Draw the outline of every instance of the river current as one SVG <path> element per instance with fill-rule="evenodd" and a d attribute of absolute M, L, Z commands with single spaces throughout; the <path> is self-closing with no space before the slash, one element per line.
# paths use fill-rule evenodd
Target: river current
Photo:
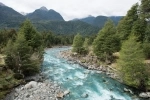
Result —
<path fill-rule="evenodd" d="M 106 75 L 102 73 L 100 73 L 100 74 L 95 71 L 89 70 L 82 67 L 81 65 L 68 61 L 65 59 L 58 56 L 60 51 L 68 50 L 70 48 L 66 47 L 62 47 L 64 48 L 53 48 L 45 50 L 43 66 L 42 67 L 42 71 L 46 76 L 48 79 L 52 80 L 60 85 L 63 89 L 71 91 L 70 92 L 70 94 L 66 96 L 65 96 L 64 100 L 141 100 L 134 95 L 129 94 L 131 93 L 124 92 L 124 88 L 130 88 L 126 86 L 113 79 L 110 78 Z"/>

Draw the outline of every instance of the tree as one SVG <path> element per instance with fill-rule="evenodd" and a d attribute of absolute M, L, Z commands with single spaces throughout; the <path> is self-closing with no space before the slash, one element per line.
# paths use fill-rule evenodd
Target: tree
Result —
<path fill-rule="evenodd" d="M 89 48 L 89 39 L 87 38 L 86 37 L 83 44 L 83 48 L 88 52 Z"/>
<path fill-rule="evenodd" d="M 112 59 L 112 53 L 118 51 L 118 50 L 120 46 L 119 39 L 116 37 L 115 32 L 116 34 L 116 29 L 112 21 L 110 20 L 108 20 L 105 24 L 105 26 L 103 28 L 98 34 L 96 38 L 93 43 L 93 50 L 94 52 L 98 57 L 99 58 L 106 61 L 107 63 L 107 61 Z"/>
<path fill-rule="evenodd" d="M 72 51 L 74 52 L 81 53 L 83 48 L 83 41 L 82 37 L 79 33 L 74 37 L 73 42 L 72 48 L 73 46 Z"/>
<path fill-rule="evenodd" d="M 123 80 L 123 82 L 127 84 L 128 85 L 144 90 L 145 90 L 146 84 L 145 85 L 146 81 L 146 77 L 145 73 L 146 71 L 144 61 L 144 57 L 145 59 L 144 55 L 141 45 L 138 41 L 137 43 L 137 38 L 133 35 L 131 35 L 128 40 L 124 41 L 122 45 L 119 58 L 117 62 L 118 68 L 119 66 L 119 71 L 120 75 Z"/>
<path fill-rule="evenodd" d="M 138 18 L 133 24 L 131 33 L 132 33 L 136 36 L 138 37 L 138 41 L 142 43 L 145 41 L 145 35 L 147 24 L 145 20 Z"/>
<path fill-rule="evenodd" d="M 132 28 L 133 24 L 138 18 L 138 14 L 137 10 L 138 8 L 138 4 L 134 4 L 136 5 L 133 5 L 129 11 L 128 11 L 126 16 L 118 23 L 117 29 L 117 33 L 118 37 L 122 40 L 121 41 L 127 40 L 129 35 L 130 35 Z"/>
<path fill-rule="evenodd" d="M 141 0 L 140 10 L 138 11 L 140 11 L 140 15 L 142 19 L 144 19 L 148 21 L 150 20 L 150 0 Z"/>
<path fill-rule="evenodd" d="M 18 33 L 14 42 L 12 44 L 10 40 L 7 44 L 6 50 L 5 51 L 7 56 L 6 59 L 6 63 L 14 72 L 18 74 L 18 73 L 22 75 L 28 76 L 36 73 L 39 72 L 40 67 L 42 58 L 43 58 L 43 47 L 42 40 L 43 42 L 41 35 L 40 35 L 37 33 L 36 32 L 29 21 L 25 21 L 20 29 L 19 33 Z"/>
<path fill-rule="evenodd" d="M 22 25 L 19 31 L 19 33 L 24 34 L 25 38 L 28 42 L 28 45 L 32 47 L 34 51 L 35 50 L 38 49 L 38 46 L 39 48 L 41 44 L 42 46 L 42 37 L 36 30 L 33 26 L 31 22 L 28 20 L 26 20 Z"/>

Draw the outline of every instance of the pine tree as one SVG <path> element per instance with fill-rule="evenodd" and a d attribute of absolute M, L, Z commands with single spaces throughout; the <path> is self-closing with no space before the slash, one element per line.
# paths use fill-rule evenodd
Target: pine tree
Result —
<path fill-rule="evenodd" d="M 134 35 L 138 37 L 138 41 L 142 43 L 145 41 L 145 36 L 147 24 L 145 20 L 138 18 L 137 21 L 136 20 L 133 24 L 131 33 L 135 34 Z"/>
<path fill-rule="evenodd" d="M 123 42 L 121 49 L 119 58 L 117 62 L 118 66 L 120 70 L 119 70 L 121 78 L 124 80 L 122 81 L 128 85 L 141 89 L 145 89 L 146 81 L 145 82 L 146 78 L 145 73 L 146 69 L 145 71 L 144 58 L 145 58 L 143 52 L 142 47 L 141 49 L 141 45 L 138 41 L 137 43 L 137 38 L 135 36 L 131 35 L 127 41 Z"/>
<path fill-rule="evenodd" d="M 96 55 L 101 59 L 106 61 L 111 60 L 112 56 L 112 53 L 116 51 L 118 51 L 118 50 L 120 46 L 119 39 L 116 37 L 115 32 L 116 34 L 116 29 L 112 21 L 110 20 L 108 20 L 103 28 L 98 34 L 98 35 L 94 41 L 93 44 L 93 50 Z"/>
<path fill-rule="evenodd" d="M 149 21 L 150 19 L 150 0 L 141 0 L 140 11 L 139 9 L 141 18 L 147 20 L 145 21 Z"/>
<path fill-rule="evenodd" d="M 73 46 L 72 51 L 75 52 L 82 54 L 80 53 L 82 53 L 83 45 L 83 41 L 82 36 L 78 33 L 74 38 L 72 48 Z"/>
<path fill-rule="evenodd" d="M 134 4 L 136 5 L 133 5 L 131 9 L 127 12 L 127 15 L 118 23 L 117 30 L 117 34 L 119 38 L 120 36 L 121 41 L 127 40 L 129 35 L 130 35 L 132 28 L 134 22 L 137 21 L 138 17 L 138 11 L 137 10 L 139 6 L 137 5 L 139 4 Z"/>
<path fill-rule="evenodd" d="M 32 24 L 29 20 L 26 20 L 22 25 L 19 32 L 20 33 L 25 35 L 25 39 L 28 41 L 28 45 L 32 47 L 34 49 L 32 50 L 37 50 L 38 48 L 38 46 L 39 48 L 41 44 L 42 46 L 42 37 L 36 30 Z"/>

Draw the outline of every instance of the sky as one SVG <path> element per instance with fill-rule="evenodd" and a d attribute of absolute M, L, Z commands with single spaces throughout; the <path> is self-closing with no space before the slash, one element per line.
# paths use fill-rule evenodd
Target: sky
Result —
<path fill-rule="evenodd" d="M 102 15 L 107 16 L 122 16 L 126 15 L 127 11 L 131 8 L 131 6 L 140 1 L 141 0 L 0 0 L 0 2 L 10 7 L 19 12 L 31 13 L 32 12 L 37 9 L 38 9 L 43 6 L 44 6 L 48 9 L 52 9 L 60 13 L 65 20 L 70 20 L 76 18 L 83 18 L 89 16 L 89 15 L 96 16 Z"/>

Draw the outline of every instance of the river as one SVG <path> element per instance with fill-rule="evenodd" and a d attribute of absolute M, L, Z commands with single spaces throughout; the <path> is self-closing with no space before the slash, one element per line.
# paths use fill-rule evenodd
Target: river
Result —
<path fill-rule="evenodd" d="M 66 96 L 65 96 L 64 100 L 139 100 L 136 95 L 132 95 L 126 92 L 124 92 L 124 88 L 130 88 L 126 86 L 113 79 L 110 78 L 106 75 L 102 73 L 100 74 L 95 71 L 84 69 L 81 65 L 70 62 L 63 58 L 61 58 L 58 56 L 60 51 L 68 50 L 70 48 L 66 47 L 63 47 L 65 48 L 53 48 L 45 50 L 44 59 L 44 61 L 42 67 L 42 71 L 46 76 L 48 79 L 53 80 L 53 81 L 58 83 L 63 89 L 71 91 L 70 92 L 70 94 Z"/>

